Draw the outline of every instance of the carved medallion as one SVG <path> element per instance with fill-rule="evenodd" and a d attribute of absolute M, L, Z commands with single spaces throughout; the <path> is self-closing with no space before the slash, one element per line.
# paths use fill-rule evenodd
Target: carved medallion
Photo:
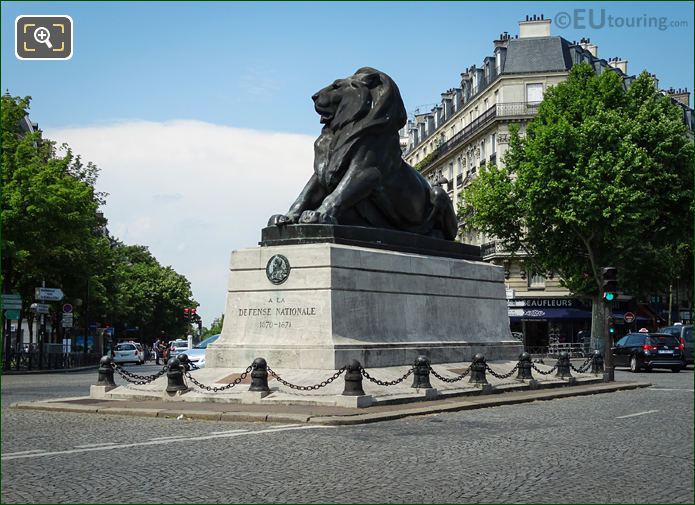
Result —
<path fill-rule="evenodd" d="M 290 273 L 290 265 L 288 260 L 285 256 L 277 254 L 271 257 L 268 262 L 266 268 L 266 275 L 270 282 L 274 284 L 281 284 L 286 281 Z"/>

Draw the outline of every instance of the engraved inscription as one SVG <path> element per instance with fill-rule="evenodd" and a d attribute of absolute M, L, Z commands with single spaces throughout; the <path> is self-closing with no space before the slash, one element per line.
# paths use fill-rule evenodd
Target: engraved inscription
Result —
<path fill-rule="evenodd" d="M 284 296 L 274 296 L 267 299 L 267 304 L 260 304 L 254 307 L 239 307 L 237 310 L 237 316 L 241 318 L 262 318 L 257 323 L 257 327 L 261 329 L 288 329 L 293 327 L 293 322 L 287 318 L 312 318 L 318 315 L 318 308 L 315 306 L 305 306 L 286 304 Z M 295 323 L 299 322 L 295 319 Z"/>

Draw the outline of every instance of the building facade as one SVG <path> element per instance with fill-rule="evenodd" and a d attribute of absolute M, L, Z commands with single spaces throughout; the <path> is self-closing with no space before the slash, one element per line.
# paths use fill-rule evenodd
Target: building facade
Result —
<path fill-rule="evenodd" d="M 517 125 L 522 135 L 526 125 L 535 115 L 547 89 L 565 80 L 572 66 L 584 62 L 592 66 L 597 73 L 612 71 L 620 75 L 626 87 L 635 79 L 628 74 L 627 61 L 618 57 L 603 59 L 598 56 L 598 47 L 588 39 L 572 42 L 550 33 L 550 21 L 542 16 L 528 17 L 519 23 L 519 35 L 513 36 L 504 31 L 493 43 L 493 54 L 483 58 L 481 66 L 471 65 L 461 75 L 460 87 L 452 88 L 441 94 L 441 102 L 428 112 L 415 115 L 401 132 L 404 159 L 419 170 L 430 182 L 444 184 L 456 208 L 461 197 L 461 191 L 469 185 L 481 168 L 487 164 L 503 165 L 512 125 Z M 530 270 L 522 253 L 505 251 L 495 239 L 478 232 L 461 231 L 460 241 L 481 246 L 483 260 L 504 266 L 511 329 L 529 349 L 546 347 L 552 341 L 576 343 L 591 329 L 591 302 L 574 296 L 561 286 L 560 279 L 552 272 L 535 272 Z M 646 304 L 638 305 L 626 296 L 619 302 L 616 317 L 628 310 L 638 311 L 634 325 L 655 327 L 665 323 L 656 310 Z M 692 133 L 693 111 L 688 106 L 689 94 L 686 90 L 669 90 L 665 92 L 684 105 L 684 118 Z M 683 293 L 684 302 L 693 305 Z"/>

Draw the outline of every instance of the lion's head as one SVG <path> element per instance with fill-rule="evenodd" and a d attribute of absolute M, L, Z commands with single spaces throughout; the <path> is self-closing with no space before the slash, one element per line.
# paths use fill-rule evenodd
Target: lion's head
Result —
<path fill-rule="evenodd" d="M 405 108 L 397 86 L 389 76 L 375 69 L 368 67 L 363 67 L 356 71 L 354 75 L 335 81 L 312 96 L 315 104 L 315 110 L 321 115 L 321 123 L 334 132 L 342 129 L 349 125 L 358 124 L 371 130 L 399 130 L 406 122 L 407 118 Z"/>

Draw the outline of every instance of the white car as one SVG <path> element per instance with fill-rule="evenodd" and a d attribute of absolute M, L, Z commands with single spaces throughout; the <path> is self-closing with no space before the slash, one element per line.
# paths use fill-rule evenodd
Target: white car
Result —
<path fill-rule="evenodd" d="M 177 340 L 170 342 L 170 350 L 169 357 L 171 358 L 176 356 L 179 354 L 184 353 L 189 349 L 187 340 Z"/>
<path fill-rule="evenodd" d="M 143 347 L 139 343 L 131 342 L 117 344 L 113 351 L 113 363 L 129 363 L 131 362 L 140 365 L 144 364 L 145 359 Z"/>

